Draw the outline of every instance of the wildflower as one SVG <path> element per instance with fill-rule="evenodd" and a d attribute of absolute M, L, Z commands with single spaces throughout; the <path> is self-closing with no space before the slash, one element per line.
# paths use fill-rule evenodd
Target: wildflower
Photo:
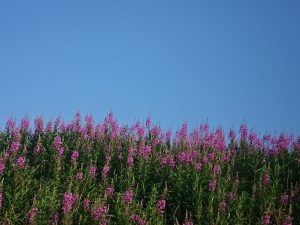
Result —
<path fill-rule="evenodd" d="M 126 191 L 124 194 L 124 199 L 125 203 L 130 204 L 132 202 L 133 196 L 133 192 L 131 191 Z"/>
<path fill-rule="evenodd" d="M 16 166 L 19 168 L 23 168 L 25 165 L 25 159 L 26 161 L 25 156 L 19 156 L 16 161 Z"/>
<path fill-rule="evenodd" d="M 270 181 L 270 177 L 268 173 L 264 173 L 264 175 L 262 177 L 262 182 L 264 186 L 267 186 L 268 185 Z"/>
<path fill-rule="evenodd" d="M 52 131 L 53 127 L 52 119 L 49 121 L 48 122 L 46 126 L 45 132 L 48 133 Z"/>
<path fill-rule="evenodd" d="M 73 194 L 70 192 L 66 193 L 64 195 L 62 210 L 64 214 L 68 213 L 72 208 L 75 201 L 77 200 L 78 196 Z"/>
<path fill-rule="evenodd" d="M 104 176 L 105 177 L 109 171 L 109 166 L 108 165 L 104 165 L 104 167 L 102 169 L 102 176 Z"/>
<path fill-rule="evenodd" d="M 41 150 L 42 145 L 40 141 L 38 141 L 38 142 L 34 148 L 33 153 L 34 155 L 38 154 Z"/>
<path fill-rule="evenodd" d="M 2 192 L 0 192 L 0 210 L 2 207 L 2 199 L 3 197 Z"/>
<path fill-rule="evenodd" d="M 16 120 L 11 118 L 9 118 L 6 124 L 6 128 L 9 130 L 13 130 L 16 124 Z"/>
<path fill-rule="evenodd" d="M 199 162 L 198 162 L 193 165 L 194 167 L 194 169 L 199 170 L 197 171 L 201 170 L 202 166 L 203 165 Z"/>
<path fill-rule="evenodd" d="M 21 122 L 21 130 L 25 132 L 28 132 L 29 128 L 30 121 L 29 123 L 28 117 L 27 119 L 26 117 L 22 119 Z"/>
<path fill-rule="evenodd" d="M 89 170 L 89 172 L 90 176 L 94 177 L 96 174 L 96 166 L 94 165 L 90 165 Z"/>
<path fill-rule="evenodd" d="M 210 180 L 209 185 L 209 189 L 210 191 L 214 191 L 216 187 L 217 183 L 218 182 L 214 179 L 212 180 Z"/>
<path fill-rule="evenodd" d="M 292 225 L 292 218 L 289 216 L 284 220 L 282 225 Z"/>
<path fill-rule="evenodd" d="M 228 197 L 231 202 L 233 202 L 235 197 L 235 195 L 234 191 L 230 191 L 228 194 Z"/>
<path fill-rule="evenodd" d="M 58 214 L 59 213 L 52 213 L 50 219 L 49 218 L 49 223 L 52 225 L 54 225 L 58 223 L 58 217 L 59 219 Z"/>
<path fill-rule="evenodd" d="M 20 143 L 15 141 L 13 141 L 12 143 L 11 141 L 10 147 L 10 151 L 14 153 L 15 153 L 19 150 L 20 146 Z"/>
<path fill-rule="evenodd" d="M 64 153 L 64 146 L 63 148 L 62 146 L 57 149 L 57 154 L 59 157 L 63 155 Z"/>
<path fill-rule="evenodd" d="M 79 152 L 76 150 L 75 149 L 72 153 L 71 157 L 71 161 L 74 162 L 76 161 L 79 156 Z"/>
<path fill-rule="evenodd" d="M 185 225 L 193 225 L 193 221 L 191 220 L 187 220 L 182 224 Z"/>
<path fill-rule="evenodd" d="M 280 203 L 285 206 L 287 205 L 289 198 L 288 194 L 285 193 L 281 195 L 280 198 Z"/>
<path fill-rule="evenodd" d="M 2 175 L 5 168 L 5 165 L 3 161 L 1 159 L 0 162 L 0 175 Z"/>
<path fill-rule="evenodd" d="M 35 130 L 35 134 L 38 134 L 42 132 L 43 130 L 43 118 L 41 116 L 37 117 L 34 121 Z"/>
<path fill-rule="evenodd" d="M 60 136 L 56 136 L 54 139 L 53 144 L 56 149 L 57 149 L 61 146 L 62 142 L 62 141 Z"/>
<path fill-rule="evenodd" d="M 132 221 L 139 225 L 146 225 L 147 223 L 148 222 L 137 215 L 135 214 L 131 214 L 130 218 L 131 218 Z"/>
<path fill-rule="evenodd" d="M 270 214 L 269 215 L 268 213 L 264 215 L 262 220 L 262 224 L 265 225 L 269 224 L 270 222 L 271 217 Z"/>
<path fill-rule="evenodd" d="M 172 155 L 167 155 L 163 157 L 160 159 L 160 165 L 162 166 L 166 166 L 175 167 L 175 163 L 174 156 Z"/>
<path fill-rule="evenodd" d="M 114 192 L 114 187 L 112 186 L 110 186 L 106 188 L 106 192 L 105 190 L 107 196 L 110 197 Z"/>
<path fill-rule="evenodd" d="M 148 128 L 151 124 L 151 119 L 149 115 L 146 120 L 146 125 Z"/>
<path fill-rule="evenodd" d="M 220 210 L 225 211 L 227 206 L 226 202 L 223 200 L 219 203 L 219 208 Z"/>
<path fill-rule="evenodd" d="M 132 167 L 134 163 L 134 159 L 133 156 L 129 155 L 127 159 L 127 163 L 129 167 Z"/>
<path fill-rule="evenodd" d="M 241 138 L 242 140 L 246 140 L 246 139 L 248 135 L 248 129 L 246 124 L 242 124 L 240 127 Z"/>
<path fill-rule="evenodd" d="M 230 139 L 234 140 L 236 136 L 236 134 L 234 130 L 232 129 L 230 129 L 229 136 Z"/>
<path fill-rule="evenodd" d="M 94 218 L 94 219 L 98 221 L 108 213 L 109 207 L 107 206 L 100 206 L 102 207 L 93 208 L 91 213 Z"/>
<path fill-rule="evenodd" d="M 216 165 L 213 167 L 213 171 L 214 175 L 220 175 L 221 173 L 221 169 L 220 165 Z"/>
<path fill-rule="evenodd" d="M 164 213 L 164 211 L 166 207 L 166 200 L 164 199 L 160 200 L 158 200 L 157 205 L 156 203 L 157 209 L 157 211 L 160 213 Z"/>
<path fill-rule="evenodd" d="M 88 198 L 84 198 L 83 203 L 83 208 L 86 210 L 88 210 L 90 206 L 90 200 Z"/>
<path fill-rule="evenodd" d="M 82 180 L 83 176 L 83 172 L 82 171 L 78 171 L 76 175 L 76 177 L 78 180 Z"/>
<path fill-rule="evenodd" d="M 32 208 L 28 214 L 27 221 L 28 219 L 28 224 L 31 224 L 35 221 L 36 217 L 37 214 L 39 210 L 37 209 L 39 208 Z"/>

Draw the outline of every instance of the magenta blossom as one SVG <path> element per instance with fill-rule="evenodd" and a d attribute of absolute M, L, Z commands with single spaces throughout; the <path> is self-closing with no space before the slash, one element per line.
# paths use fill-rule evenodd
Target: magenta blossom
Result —
<path fill-rule="evenodd" d="M 114 191 L 114 187 L 112 186 L 110 186 L 106 188 L 106 195 L 109 197 L 113 195 Z"/>
<path fill-rule="evenodd" d="M 94 165 L 90 165 L 89 170 L 89 172 L 90 176 L 94 177 L 96 174 L 96 166 Z"/>
<path fill-rule="evenodd" d="M 126 191 L 124 194 L 124 198 L 123 196 L 125 203 L 130 204 L 132 202 L 133 196 L 133 192 L 131 191 Z"/>
<path fill-rule="evenodd" d="M 107 206 L 100 206 L 102 207 L 93 208 L 91 213 L 95 220 L 99 221 L 100 219 L 105 217 L 109 210 L 109 207 Z"/>
<path fill-rule="evenodd" d="M 109 170 L 109 166 L 108 165 L 104 165 L 104 167 L 102 169 L 102 176 L 104 176 L 104 177 L 108 174 Z"/>
<path fill-rule="evenodd" d="M 28 222 L 28 224 L 32 224 L 35 220 L 38 212 L 40 210 L 37 208 L 32 208 L 28 214 L 27 218 Z"/>
<path fill-rule="evenodd" d="M 5 168 L 5 165 L 3 161 L 1 159 L 0 162 L 0 175 L 2 175 Z"/>
<path fill-rule="evenodd" d="M 226 202 L 223 200 L 219 203 L 219 208 L 220 210 L 225 211 L 227 206 Z"/>
<path fill-rule="evenodd" d="M 82 171 L 78 171 L 76 175 L 77 180 L 82 180 L 83 178 L 83 172 Z"/>
<path fill-rule="evenodd" d="M 267 213 L 267 214 L 264 215 L 262 219 L 262 224 L 265 225 L 270 224 L 271 215 Z"/>
<path fill-rule="evenodd" d="M 58 223 L 58 218 L 59 220 L 58 213 L 54 213 L 52 214 L 51 215 L 51 216 L 49 220 L 49 224 L 54 225 Z"/>
<path fill-rule="evenodd" d="M 80 196 L 76 195 L 75 195 L 70 192 L 66 193 L 65 192 L 64 196 L 62 208 L 63 213 L 65 214 L 69 212 L 72 208 L 75 202 L 78 198 Z"/>
<path fill-rule="evenodd" d="M 16 161 L 16 166 L 19 168 L 23 168 L 25 165 L 25 160 L 26 162 L 25 156 L 19 156 Z"/>
<path fill-rule="evenodd" d="M 0 192 L 0 210 L 2 207 L 2 201 L 3 195 L 2 197 L 2 192 Z"/>
<path fill-rule="evenodd" d="M 90 206 L 90 200 L 88 198 L 84 198 L 83 203 L 83 208 L 86 210 L 88 210 Z"/>
<path fill-rule="evenodd" d="M 75 150 L 72 152 L 71 159 L 71 161 L 74 162 L 78 159 L 79 155 L 79 151 Z"/>
<path fill-rule="evenodd" d="M 268 173 L 264 173 L 264 175 L 262 177 L 262 183 L 265 187 L 266 186 L 268 185 L 270 181 L 270 177 Z"/>
<path fill-rule="evenodd" d="M 157 207 L 157 211 L 160 213 L 164 213 L 164 211 L 166 207 L 166 200 L 164 199 L 160 200 L 158 200 L 156 205 Z"/>
<path fill-rule="evenodd" d="M 13 141 L 10 145 L 10 146 L 9 150 L 14 153 L 15 153 L 19 150 L 20 146 L 20 143 L 16 141 Z"/>
<path fill-rule="evenodd" d="M 212 180 L 210 180 L 209 185 L 209 189 L 210 191 L 214 191 L 216 187 L 217 183 L 218 182 L 214 179 Z"/>

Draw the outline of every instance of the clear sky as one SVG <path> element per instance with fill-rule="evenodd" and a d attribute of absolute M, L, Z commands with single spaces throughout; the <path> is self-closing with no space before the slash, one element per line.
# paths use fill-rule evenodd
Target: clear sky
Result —
<path fill-rule="evenodd" d="M 9 116 L 14 115 L 19 121 L 27 112 L 31 119 L 40 113 L 47 119 L 61 114 L 66 120 L 70 120 L 78 109 L 83 113 L 93 113 L 97 121 L 102 120 L 111 109 L 122 124 L 145 119 L 150 112 L 153 122 L 160 123 L 165 128 L 177 129 L 183 121 L 187 121 L 190 128 L 207 121 L 214 127 L 220 125 L 225 128 L 238 128 L 243 121 L 260 132 L 285 130 L 300 134 L 300 1 L 240 1 L 184 1 L 170 0 L 132 1 L 16 1 L 10 0 L 0 2 L 0 122 L 2 129 Z"/>

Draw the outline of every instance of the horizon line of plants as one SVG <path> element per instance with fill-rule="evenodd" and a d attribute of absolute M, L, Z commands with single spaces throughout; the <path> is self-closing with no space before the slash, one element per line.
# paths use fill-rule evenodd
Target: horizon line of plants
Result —
<path fill-rule="evenodd" d="M 281 132 L 278 137 L 266 133 L 262 138 L 253 130 L 249 131 L 246 123 L 240 125 L 239 136 L 232 128 L 226 136 L 220 126 L 213 131 L 206 122 L 188 132 L 187 122 L 173 136 L 170 130 L 163 131 L 160 126 L 152 124 L 150 116 L 143 122 L 137 122 L 131 125 L 120 126 L 110 111 L 103 122 L 95 124 L 92 115 L 86 115 L 84 122 L 79 111 L 71 122 L 66 123 L 59 117 L 44 124 L 43 118 L 39 115 L 34 121 L 34 126 L 32 130 L 28 117 L 24 117 L 18 125 L 14 118 L 8 119 L 5 128 L 0 131 L 0 223 L 9 225 L 20 224 L 129 224 L 145 225 L 150 224 L 181 224 L 185 225 L 202 224 L 216 225 L 223 224 L 300 224 L 300 138 Z"/>

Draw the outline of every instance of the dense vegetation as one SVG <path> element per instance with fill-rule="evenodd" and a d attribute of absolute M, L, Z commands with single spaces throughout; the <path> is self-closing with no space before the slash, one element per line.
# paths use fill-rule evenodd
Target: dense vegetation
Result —
<path fill-rule="evenodd" d="M 94 124 L 92 115 L 86 115 L 84 124 L 78 112 L 72 121 L 66 125 L 59 116 L 54 122 L 50 121 L 44 126 L 43 117 L 35 118 L 33 131 L 28 118 L 24 118 L 18 125 L 14 119 L 9 119 L 5 127 L 0 133 L 0 224 L 7 224 L 151 224 L 219 224 L 300 224 L 300 139 L 283 133 L 278 136 L 264 135 L 261 139 L 255 131 L 248 131 L 246 123 L 241 125 L 238 138 L 234 130 L 230 130 L 227 141 L 222 129 L 210 130 L 208 124 L 203 124 L 189 133 L 186 122 L 173 136 L 170 131 L 163 132 L 160 127 L 152 124 L 149 117 L 144 123 L 137 122 L 131 126 L 119 126 L 111 112 L 102 123 Z"/>

